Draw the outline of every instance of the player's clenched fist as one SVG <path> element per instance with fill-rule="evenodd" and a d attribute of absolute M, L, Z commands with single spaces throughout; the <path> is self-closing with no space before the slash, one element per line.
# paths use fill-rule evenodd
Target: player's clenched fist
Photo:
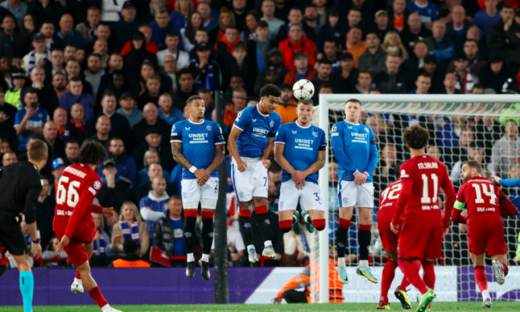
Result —
<path fill-rule="evenodd" d="M 70 238 L 68 236 L 64 235 L 61 240 L 56 249 L 56 253 L 58 254 L 62 254 L 61 253 L 64 249 L 70 242 Z"/>
<path fill-rule="evenodd" d="M 239 160 L 238 162 L 237 160 L 237 165 L 238 169 L 240 172 L 244 172 L 247 168 L 247 163 L 243 161 Z"/>
<path fill-rule="evenodd" d="M 263 166 L 267 169 L 269 169 L 269 168 L 271 164 L 271 160 L 264 158 L 263 157 L 262 162 Z"/>

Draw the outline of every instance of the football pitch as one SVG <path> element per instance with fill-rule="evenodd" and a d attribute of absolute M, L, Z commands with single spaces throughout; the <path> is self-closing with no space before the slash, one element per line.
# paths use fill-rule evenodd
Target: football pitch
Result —
<path fill-rule="evenodd" d="M 302 311 L 376 311 L 376 303 L 371 304 L 363 303 L 346 303 L 344 304 L 316 304 L 310 305 L 306 304 L 276 305 L 241 304 L 221 305 L 118 305 L 114 307 L 125 312 L 130 312 L 137 311 L 142 312 L 191 311 L 198 311 L 203 312 L 208 311 L 223 311 L 227 312 L 238 311 L 244 311 L 279 312 Z M 441 302 L 437 303 L 433 302 L 431 311 L 482 311 L 481 302 L 455 302 L 445 303 Z M 97 312 L 101 310 L 96 306 L 38 306 L 33 308 L 33 312 L 67 312 L 71 311 L 92 312 Z M 520 311 L 520 302 L 511 302 L 499 301 L 493 303 L 492 311 Z M 23 311 L 23 307 L 0 307 L 0 311 L 11 312 L 18 312 Z M 392 304 L 390 309 L 395 310 L 405 311 L 397 304 Z M 416 304 L 413 304 L 413 309 L 407 311 L 415 311 Z"/>

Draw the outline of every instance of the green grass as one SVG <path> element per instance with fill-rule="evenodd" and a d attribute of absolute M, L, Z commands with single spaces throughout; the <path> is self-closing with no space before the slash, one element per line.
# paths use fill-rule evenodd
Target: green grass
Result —
<path fill-rule="evenodd" d="M 122 306 L 113 306 L 125 312 L 141 311 L 142 312 L 147 311 L 151 312 L 160 311 L 197 311 L 201 312 L 210 311 L 222 311 L 228 312 L 237 311 L 262 312 L 321 311 L 376 311 L 377 303 L 371 304 L 346 303 L 344 304 L 322 304 L 308 305 L 304 304 L 284 305 L 248 305 L 244 304 L 222 305 L 144 305 Z M 481 303 L 477 302 L 465 303 L 461 302 L 453 303 L 433 302 L 432 311 L 482 311 Z M 98 312 L 101 310 L 96 306 L 48 306 L 46 307 L 34 307 L 33 312 L 72 312 L 76 311 L 87 312 Z M 500 302 L 493 302 L 492 312 L 511 311 L 520 311 L 520 302 Z M 0 307 L 0 311 L 11 312 L 20 312 L 24 310 L 20 307 Z M 403 311 L 403 309 L 396 303 L 391 305 L 393 311 Z M 414 303 L 412 310 L 407 311 L 414 311 L 416 307 Z"/>

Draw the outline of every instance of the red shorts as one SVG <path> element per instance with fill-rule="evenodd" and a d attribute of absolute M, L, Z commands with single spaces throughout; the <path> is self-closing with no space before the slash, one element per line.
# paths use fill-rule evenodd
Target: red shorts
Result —
<path fill-rule="evenodd" d="M 85 224 L 83 225 L 78 225 L 70 239 L 70 243 L 64 249 L 68 256 L 68 262 L 72 263 L 76 267 L 84 263 L 89 260 L 88 255 L 83 246 L 83 244 L 87 244 L 92 243 L 96 233 L 95 227 L 91 224 Z M 56 230 L 55 232 L 57 237 L 60 242 L 64 234 L 65 230 Z"/>
<path fill-rule="evenodd" d="M 504 236 L 504 226 L 503 221 L 499 220 L 489 222 L 476 222 L 468 225 L 468 240 L 469 250 L 472 254 L 479 255 L 487 252 L 489 256 L 507 254 L 507 248 Z"/>
<path fill-rule="evenodd" d="M 403 257 L 423 259 L 435 259 L 441 257 L 442 241 L 442 237 L 443 227 L 413 228 L 405 224 L 400 232 L 399 243 L 399 257 Z"/>
<path fill-rule="evenodd" d="M 385 222 L 383 223 L 378 223 L 379 234 L 382 242 L 383 247 L 387 252 L 391 252 L 396 250 L 398 246 L 398 241 L 400 233 L 400 231 L 397 235 L 391 231 L 390 222 Z M 401 224 L 399 224 L 399 229 L 401 226 Z"/>

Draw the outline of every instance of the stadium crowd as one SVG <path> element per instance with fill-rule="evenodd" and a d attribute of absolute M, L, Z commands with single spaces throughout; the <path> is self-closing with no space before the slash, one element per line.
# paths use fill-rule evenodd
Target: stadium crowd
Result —
<path fill-rule="evenodd" d="M 58 243 L 52 229 L 57 183 L 65 167 L 78 162 L 80 146 L 85 142 L 94 140 L 104 144 L 109 153 L 98 172 L 104 182 L 96 203 L 117 210 L 116 221 L 94 216 L 98 230 L 92 266 L 121 265 L 111 261 L 117 258 L 148 261 L 158 249 L 170 256 L 172 265 L 185 265 L 185 252 L 182 229 L 181 166 L 174 161 L 170 146 L 170 129 L 175 122 L 186 119 L 186 98 L 196 94 L 202 96 L 206 106 L 205 119 L 215 120 L 214 100 L 217 89 L 225 92 L 224 132 L 226 139 L 238 113 L 247 106 L 256 104 L 260 88 L 270 82 L 282 87 L 282 101 L 276 110 L 284 123 L 296 120 L 296 102 L 292 95 L 292 84 L 303 77 L 312 81 L 317 90 L 313 99 L 317 106 L 319 93 L 381 94 L 489 94 L 516 93 L 520 88 L 520 1 L 514 0 L 335 0 L 132 0 L 126 1 L 8 0 L 0 3 L 0 66 L 4 79 L 0 79 L 0 150 L 2 167 L 26 158 L 26 145 L 37 137 L 49 146 L 49 160 L 41 172 L 45 182 L 37 209 L 37 221 L 47 266 L 66 265 L 54 251 Z M 432 140 L 428 153 L 447 163 L 454 185 L 459 185 L 461 163 L 469 159 L 478 160 L 492 174 L 505 178 L 520 178 L 520 103 L 502 109 L 502 118 L 442 118 L 432 121 L 429 116 L 369 114 L 362 119 L 375 133 L 381 160 L 374 175 L 376 194 L 394 181 L 401 160 L 407 159 L 401 137 L 403 129 L 418 122 L 429 129 Z M 275 163 L 269 169 L 269 219 L 278 232 L 274 244 L 278 259 L 265 265 L 303 265 L 309 255 L 308 232 L 283 234 L 278 227 L 277 207 L 282 169 Z M 245 264 L 244 243 L 237 224 L 238 217 L 232 184 L 229 178 L 227 200 L 229 219 L 228 236 L 229 258 L 237 267 Z M 446 264 L 469 264 L 464 228 L 453 225 L 444 247 Z M 515 257 L 519 225 L 517 218 L 508 218 L 507 237 L 511 260 Z M 336 196 L 329 196 L 332 239 L 337 228 L 338 204 Z M 351 225 L 349 251 L 352 263 L 357 261 L 356 225 Z M 331 192 L 337 191 L 337 163 L 329 163 Z M 383 250 L 374 234 L 371 255 L 380 256 Z M 509 189 L 510 197 L 519 197 L 518 189 Z M 480 109 L 492 111 L 496 108 L 483 105 Z"/>

